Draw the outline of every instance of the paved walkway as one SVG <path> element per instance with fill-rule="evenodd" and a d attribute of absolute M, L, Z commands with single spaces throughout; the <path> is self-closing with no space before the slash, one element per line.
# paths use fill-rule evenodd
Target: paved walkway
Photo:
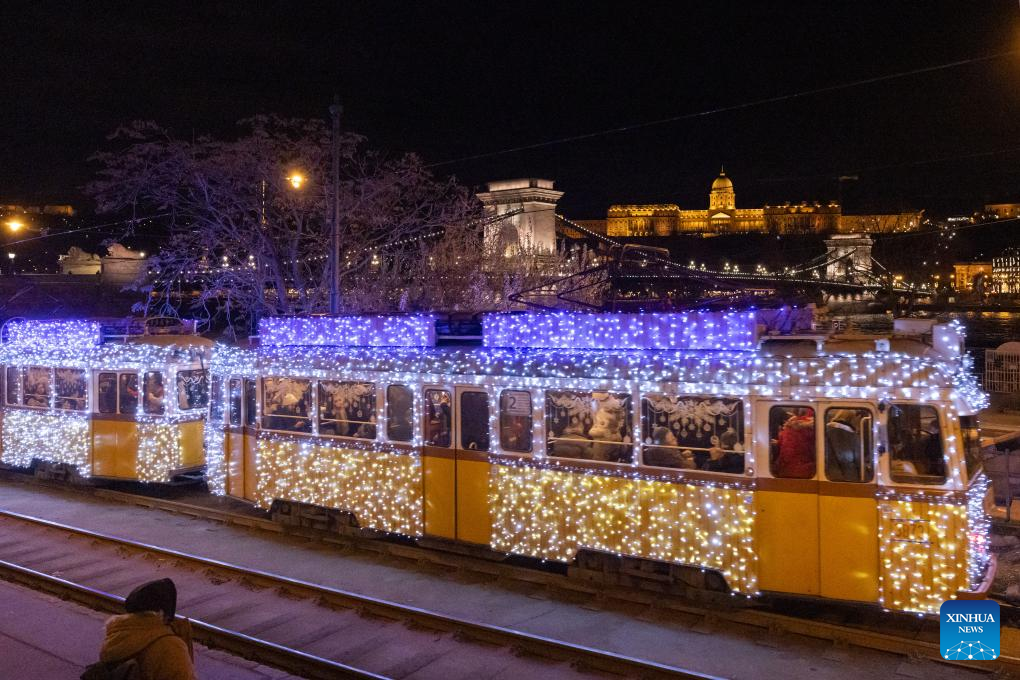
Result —
<path fill-rule="evenodd" d="M 909 663 L 900 656 L 856 648 L 842 649 L 824 641 L 789 634 L 780 641 L 768 638 L 759 628 L 728 623 L 711 629 L 701 625 L 701 617 L 671 616 L 667 621 L 653 620 L 616 610 L 602 610 L 594 603 L 575 603 L 552 599 L 518 584 L 483 582 L 475 575 L 411 565 L 364 551 L 340 550 L 323 543 L 224 525 L 220 523 L 96 499 L 87 495 L 58 491 L 15 482 L 0 481 L 0 507 L 121 537 L 175 549 L 308 581 L 463 617 L 725 677 L 738 678 L 810 678 L 814 680 L 861 678 L 887 679 L 898 675 L 911 677 L 974 678 L 984 675 L 928 662 Z"/>
<path fill-rule="evenodd" d="M 0 680 L 77 680 L 86 666 L 98 660 L 98 652 L 102 638 L 106 615 L 28 588 L 0 581 Z M 200 680 L 262 680 L 293 677 L 274 669 L 195 644 L 196 670 Z"/>

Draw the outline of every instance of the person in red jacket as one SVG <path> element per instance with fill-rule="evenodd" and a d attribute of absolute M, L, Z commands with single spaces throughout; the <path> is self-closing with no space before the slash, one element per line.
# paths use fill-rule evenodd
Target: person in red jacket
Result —
<path fill-rule="evenodd" d="M 816 462 L 815 421 L 813 409 L 799 409 L 784 423 L 777 436 L 778 453 L 772 467 L 772 472 L 776 477 L 805 479 L 815 477 Z"/>

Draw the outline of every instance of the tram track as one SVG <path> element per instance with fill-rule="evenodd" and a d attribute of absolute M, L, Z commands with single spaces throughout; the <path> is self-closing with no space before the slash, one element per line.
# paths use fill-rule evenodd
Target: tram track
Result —
<path fill-rule="evenodd" d="M 455 667 L 461 677 L 474 666 L 478 677 L 502 673 L 512 677 L 584 677 L 589 675 L 652 678 L 712 678 L 705 674 L 404 605 L 84 529 L 0 509 L 0 573 L 2 577 L 107 611 L 118 611 L 123 599 L 116 594 L 151 578 L 173 577 L 181 593 L 178 610 L 192 621 L 197 641 L 311 678 L 445 677 Z"/>
<path fill-rule="evenodd" d="M 605 609 L 619 608 L 635 613 L 640 620 L 670 621 L 680 617 L 699 617 L 702 621 L 701 628 L 723 629 L 730 624 L 761 629 L 762 645 L 777 646 L 787 636 L 800 636 L 831 642 L 835 650 L 857 647 L 900 655 L 909 661 L 927 660 L 941 664 L 1020 677 L 1020 659 L 1005 655 L 993 663 L 945 661 L 939 653 L 937 622 L 901 614 L 883 614 L 870 606 L 861 610 L 872 614 L 871 619 L 892 618 L 892 625 L 872 625 L 854 622 L 859 611 L 850 609 L 847 623 L 830 616 L 831 602 L 822 616 L 788 614 L 762 607 L 724 606 L 729 597 L 716 594 L 703 604 L 678 596 L 620 587 L 601 587 L 557 573 L 538 571 L 525 566 L 502 564 L 484 559 L 348 534 L 331 534 L 303 527 L 279 524 L 265 517 L 192 503 L 106 489 L 87 489 L 86 494 L 97 498 L 255 530 L 319 541 L 402 561 L 411 566 L 425 565 L 481 575 L 508 585 L 524 587 L 542 598 L 575 600 L 581 594 Z M 65 486 L 21 478 L 22 482 L 65 493 L 70 490 Z"/>

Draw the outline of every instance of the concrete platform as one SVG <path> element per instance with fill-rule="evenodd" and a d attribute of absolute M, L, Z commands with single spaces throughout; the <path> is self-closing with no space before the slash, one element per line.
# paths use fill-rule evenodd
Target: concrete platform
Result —
<path fill-rule="evenodd" d="M 86 666 L 97 661 L 107 615 L 27 588 L 0 581 L 0 678 L 14 680 L 77 680 Z M 196 675 L 203 680 L 262 680 L 295 678 L 283 672 L 195 644 Z"/>
<path fill-rule="evenodd" d="M 214 522 L 100 500 L 86 495 L 3 481 L 0 485 L 0 504 L 2 508 L 142 542 L 159 545 L 278 574 L 463 617 L 715 675 L 736 678 L 811 678 L 815 680 L 854 678 L 886 679 L 901 673 L 952 679 L 982 677 L 984 673 L 927 662 L 908 663 L 902 656 L 852 647 L 838 647 L 829 642 L 791 634 L 776 637 L 757 627 L 736 624 L 706 625 L 701 617 L 665 612 L 629 612 L 601 608 L 597 602 L 566 601 L 518 583 L 480 582 L 476 574 L 442 571 L 358 550 L 343 550 L 315 541 L 222 525 Z"/>

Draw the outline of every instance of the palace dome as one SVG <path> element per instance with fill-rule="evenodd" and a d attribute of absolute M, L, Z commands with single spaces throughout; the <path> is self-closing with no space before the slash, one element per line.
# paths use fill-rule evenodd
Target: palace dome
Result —
<path fill-rule="evenodd" d="M 712 191 L 721 190 L 733 190 L 733 183 L 725 174 L 724 170 L 721 170 L 719 176 L 712 182 Z"/>

